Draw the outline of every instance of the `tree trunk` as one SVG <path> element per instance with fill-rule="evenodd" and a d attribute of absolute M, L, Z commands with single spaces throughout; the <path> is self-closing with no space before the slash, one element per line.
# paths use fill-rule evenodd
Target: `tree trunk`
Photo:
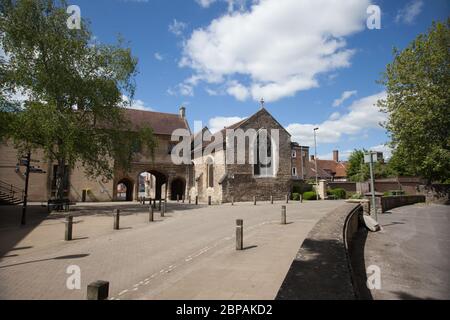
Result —
<path fill-rule="evenodd" d="M 62 158 L 58 160 L 58 167 L 56 179 L 56 185 L 57 191 L 56 196 L 57 200 L 62 200 L 64 199 L 65 179 L 65 173 L 66 175 L 65 168 L 65 158 Z"/>

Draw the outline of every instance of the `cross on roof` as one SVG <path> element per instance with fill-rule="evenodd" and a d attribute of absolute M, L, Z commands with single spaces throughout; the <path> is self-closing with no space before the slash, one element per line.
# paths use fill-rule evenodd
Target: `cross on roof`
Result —
<path fill-rule="evenodd" d="M 264 98 L 261 98 L 260 102 L 261 104 L 261 108 L 264 108 L 264 102 L 265 104 Z"/>

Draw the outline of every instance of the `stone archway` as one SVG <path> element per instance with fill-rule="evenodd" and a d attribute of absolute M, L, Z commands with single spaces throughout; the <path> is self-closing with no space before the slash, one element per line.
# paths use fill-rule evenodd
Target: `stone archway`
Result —
<path fill-rule="evenodd" d="M 133 201 L 133 183 L 130 179 L 126 178 L 124 178 L 118 181 L 116 188 L 117 188 L 117 200 L 122 201 Z"/>
<path fill-rule="evenodd" d="M 184 179 L 182 178 L 177 177 L 172 180 L 170 186 L 170 199 L 172 200 L 176 200 L 178 195 L 179 200 L 180 198 L 181 200 L 185 193 L 186 183 Z"/>
<path fill-rule="evenodd" d="M 155 170 L 145 170 L 138 173 L 138 178 L 139 184 L 137 189 L 136 187 L 136 191 L 138 198 L 142 191 L 146 189 L 141 186 L 142 182 L 143 184 L 142 174 L 146 173 L 148 174 L 147 179 L 151 183 L 147 183 L 147 188 L 151 187 L 150 190 L 146 196 L 147 197 L 158 200 L 165 198 L 168 178 L 165 174 L 159 171 Z"/>

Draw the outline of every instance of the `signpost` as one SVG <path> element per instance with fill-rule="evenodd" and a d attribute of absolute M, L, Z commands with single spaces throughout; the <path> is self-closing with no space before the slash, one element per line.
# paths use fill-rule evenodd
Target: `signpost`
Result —
<path fill-rule="evenodd" d="M 378 162 L 378 161 L 382 162 L 383 160 L 383 152 L 370 151 L 364 155 L 364 163 L 369 163 L 370 175 L 371 196 L 372 210 L 371 209 L 372 213 L 373 214 L 376 221 L 378 221 L 377 217 L 376 202 L 375 194 L 374 179 L 374 163 Z"/>
<path fill-rule="evenodd" d="M 23 200 L 22 209 L 21 224 L 24 225 L 26 224 L 26 220 L 27 200 L 28 195 L 29 177 L 30 173 L 47 173 L 40 168 L 37 168 L 33 166 L 32 167 L 30 163 L 31 161 L 36 162 L 40 162 L 37 160 L 32 160 L 31 157 L 31 153 L 32 152 L 28 151 L 27 155 L 22 157 L 19 161 L 18 166 L 24 166 L 26 167 L 25 176 L 25 187 Z"/>

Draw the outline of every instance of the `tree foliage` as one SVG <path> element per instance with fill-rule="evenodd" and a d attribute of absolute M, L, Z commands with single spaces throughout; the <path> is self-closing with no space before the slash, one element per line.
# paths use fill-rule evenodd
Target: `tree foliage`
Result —
<path fill-rule="evenodd" d="M 347 172 L 347 176 L 350 181 L 356 182 L 360 182 L 367 181 L 370 177 L 370 171 L 369 164 L 364 163 L 364 154 L 369 151 L 364 149 L 360 150 L 356 149 L 350 154 L 348 161 Z M 380 163 L 378 162 L 374 164 L 374 177 L 377 179 L 391 177 L 396 176 L 397 172 L 393 169 L 391 165 L 390 159 L 388 163 Z"/>
<path fill-rule="evenodd" d="M 421 34 L 406 48 L 402 52 L 394 48 L 394 59 L 392 63 L 388 64 L 383 77 L 380 82 L 386 86 L 387 98 L 378 104 L 382 111 L 388 113 L 388 119 L 385 126 L 391 136 L 391 146 L 394 150 L 391 161 L 392 167 L 401 174 L 422 176 L 430 181 L 443 181 L 450 178 L 450 48 L 450 18 L 446 22 L 434 23 L 427 34 Z"/>
<path fill-rule="evenodd" d="M 132 130 L 124 115 L 124 109 L 134 96 L 135 85 L 134 78 L 137 73 L 137 60 L 121 39 L 114 45 L 104 45 L 94 41 L 87 21 L 82 20 L 81 29 L 68 29 L 66 22 L 69 16 L 66 12 L 67 5 L 65 1 L 41 0 L 0 0 L 0 46 L 7 55 L 0 60 L 0 106 L 1 136 L 13 140 L 16 147 L 21 151 L 39 149 L 43 150 L 48 160 L 58 162 L 59 168 L 57 175 L 58 197 L 63 197 L 62 182 L 66 163 L 70 167 L 81 162 L 89 176 L 103 176 L 111 179 L 115 166 L 128 169 L 136 143 L 145 145 L 145 149 L 152 155 L 156 143 L 150 128 L 145 128 L 140 131 Z M 25 101 L 17 103 L 12 97 L 22 95 Z"/>

